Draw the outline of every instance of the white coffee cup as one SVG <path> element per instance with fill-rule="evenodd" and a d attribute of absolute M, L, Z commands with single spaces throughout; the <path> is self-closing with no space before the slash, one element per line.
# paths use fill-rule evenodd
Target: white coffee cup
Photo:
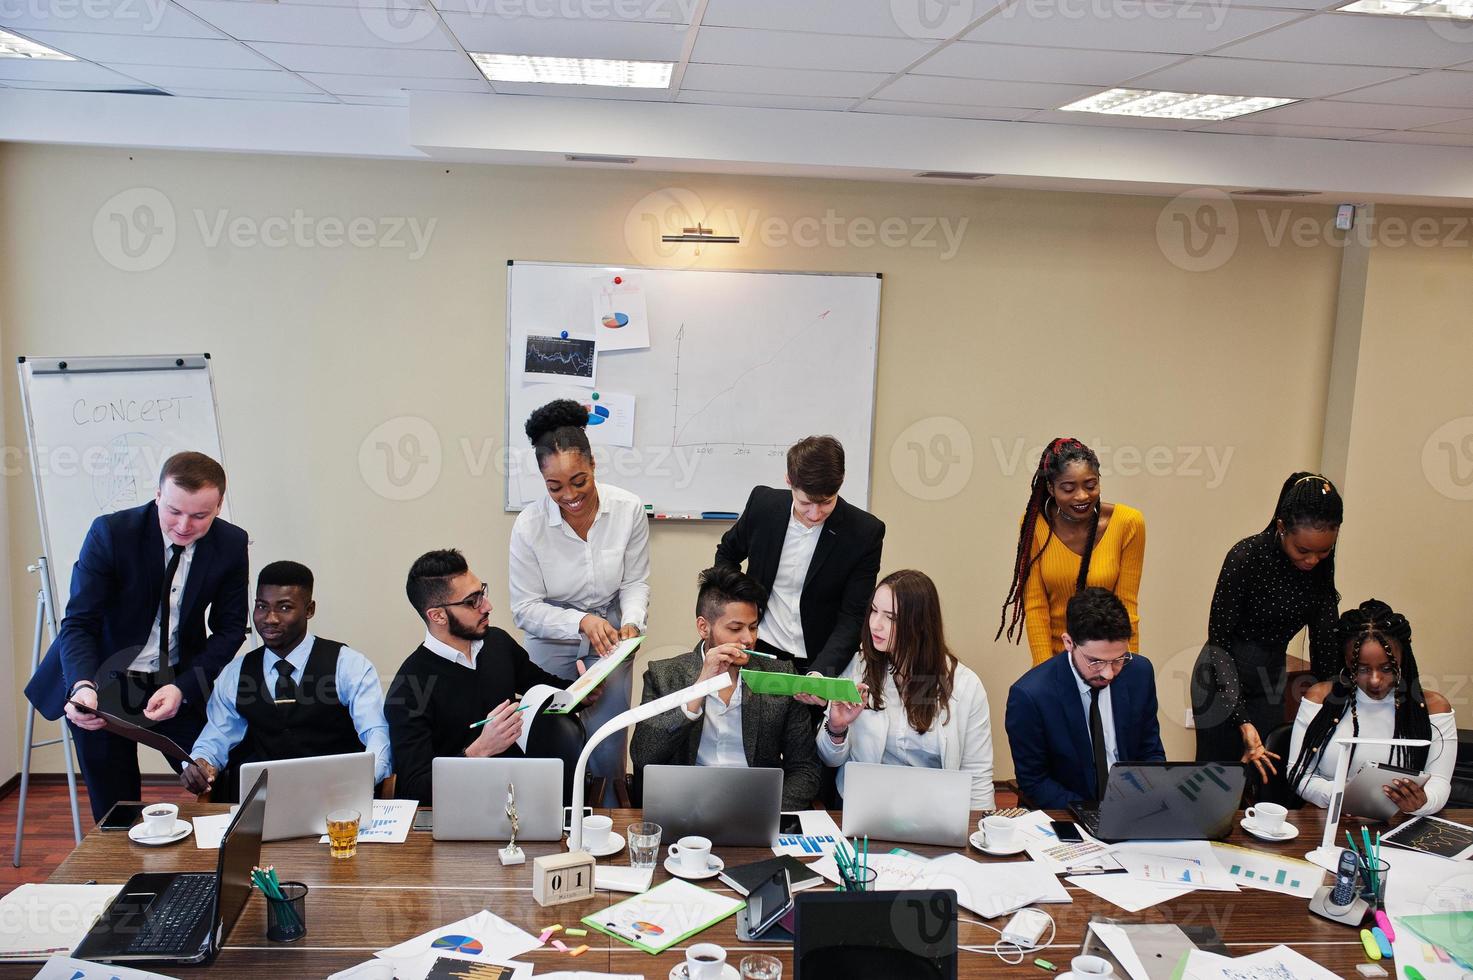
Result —
<path fill-rule="evenodd" d="M 175 833 L 178 810 L 177 805 L 170 803 L 157 803 L 145 806 L 143 810 L 143 820 L 145 827 L 145 836 L 154 837 L 166 837 Z"/>
<path fill-rule="evenodd" d="M 1287 814 L 1287 808 L 1279 804 L 1268 802 L 1263 802 L 1250 807 L 1245 812 L 1245 819 L 1259 830 L 1271 834 L 1279 834 L 1282 830 Z"/>
<path fill-rule="evenodd" d="M 993 815 L 983 818 L 978 824 L 983 836 L 985 846 L 990 850 L 1011 850 L 1015 845 L 1016 826 L 1011 818 Z"/>
<path fill-rule="evenodd" d="M 602 850 L 608 847 L 612 825 L 612 819 L 605 815 L 592 815 L 582 818 L 582 836 L 583 848 L 591 850 Z"/>
<path fill-rule="evenodd" d="M 710 868 L 710 851 L 713 843 L 708 839 L 698 836 L 687 836 L 681 838 L 678 842 L 670 845 L 668 851 L 669 855 L 676 859 L 681 869 L 688 874 L 702 874 Z"/>
<path fill-rule="evenodd" d="M 1101 957 L 1088 955 L 1074 957 L 1070 962 L 1072 977 L 1105 978 L 1114 976 L 1113 968 L 1110 962 Z"/>
<path fill-rule="evenodd" d="M 712 943 L 700 943 L 688 947 L 686 954 L 686 970 L 689 980 L 720 980 L 723 974 L 727 956 L 724 948 Z"/>

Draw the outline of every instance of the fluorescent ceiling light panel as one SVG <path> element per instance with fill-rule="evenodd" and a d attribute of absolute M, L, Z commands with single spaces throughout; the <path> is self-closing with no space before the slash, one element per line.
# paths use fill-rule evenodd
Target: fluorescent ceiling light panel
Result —
<path fill-rule="evenodd" d="M 74 57 L 49 48 L 0 28 L 0 57 L 45 60 L 76 61 Z"/>
<path fill-rule="evenodd" d="M 1419 0 L 1355 0 L 1335 9 L 1346 12 L 1460 19 L 1473 19 L 1473 0 L 1441 0 L 1437 2 L 1423 2 Z"/>
<path fill-rule="evenodd" d="M 550 57 L 509 54 L 472 52 L 471 56 L 488 80 L 495 82 L 511 82 L 646 88 L 665 88 L 669 86 L 674 64 L 669 62 Z"/>
<path fill-rule="evenodd" d="M 1128 116 L 1211 121 L 1219 121 L 1299 101 L 1295 99 L 1185 93 L 1119 88 L 1089 97 L 1061 107 L 1063 111 L 1075 111 Z"/>

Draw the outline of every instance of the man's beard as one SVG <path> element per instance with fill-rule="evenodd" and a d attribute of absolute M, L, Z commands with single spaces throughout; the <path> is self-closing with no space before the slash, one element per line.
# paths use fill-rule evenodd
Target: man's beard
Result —
<path fill-rule="evenodd" d="M 451 616 L 448 620 L 447 627 L 450 634 L 455 637 L 464 640 L 475 641 L 484 639 L 490 628 L 489 621 L 485 627 L 477 626 L 466 627 L 461 625 L 455 617 Z"/>

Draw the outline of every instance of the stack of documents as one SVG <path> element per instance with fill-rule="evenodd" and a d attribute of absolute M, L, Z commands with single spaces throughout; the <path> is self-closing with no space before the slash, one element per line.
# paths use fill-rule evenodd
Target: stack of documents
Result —
<path fill-rule="evenodd" d="M 979 863 L 957 852 L 929 860 L 910 854 L 869 854 L 867 865 L 877 873 L 874 891 L 895 891 L 919 889 L 954 889 L 961 906 L 984 918 L 994 918 L 1036 903 L 1068 903 L 1072 901 L 1066 890 L 1048 869 L 1030 861 Z M 811 864 L 812 870 L 837 883 L 840 877 L 834 857 L 827 856 Z"/>
<path fill-rule="evenodd" d="M 122 884 L 100 885 L 45 884 L 27 883 L 21 885 L 0 900 L 0 961 L 45 961 L 59 953 L 70 953 L 80 942 L 121 889 Z"/>

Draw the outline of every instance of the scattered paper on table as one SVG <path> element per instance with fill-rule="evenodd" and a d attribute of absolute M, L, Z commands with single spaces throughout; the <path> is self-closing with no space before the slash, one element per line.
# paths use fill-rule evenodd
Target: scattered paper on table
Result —
<path fill-rule="evenodd" d="M 1213 841 L 1212 847 L 1221 864 L 1238 885 L 1310 899 L 1324 882 L 1324 870 L 1315 865 L 1301 859 Z"/>
<path fill-rule="evenodd" d="M 1013 820 L 1016 830 L 1023 837 L 1026 851 L 1030 858 L 1056 875 L 1082 870 L 1119 868 L 1120 864 L 1112 856 L 1113 848 L 1081 831 L 1082 840 L 1078 842 L 1059 841 L 1052 829 L 1049 816 L 1042 811 L 1032 811 Z"/>
<path fill-rule="evenodd" d="M 378 952 L 377 957 L 397 961 L 405 961 L 428 954 L 465 953 L 480 959 L 496 962 L 510 960 L 541 946 L 537 938 L 486 909 L 474 915 L 420 935 Z M 403 977 L 399 980 L 422 980 L 423 974 L 413 977 Z"/>
<path fill-rule="evenodd" d="M 597 347 L 601 352 L 650 348 L 649 326 L 645 296 L 639 278 L 622 272 L 603 272 L 592 279 L 592 308 Z M 619 283 L 613 281 L 617 276 Z"/>
<path fill-rule="evenodd" d="M 1183 980 L 1340 980 L 1337 975 L 1287 946 L 1278 946 L 1240 957 L 1227 957 L 1199 950 L 1190 951 L 1183 973 Z"/>
<path fill-rule="evenodd" d="M 45 961 L 59 953 L 69 953 L 75 949 L 122 888 L 122 884 L 92 885 L 23 883 L 0 899 L 0 961 Z"/>
<path fill-rule="evenodd" d="M 1125 930 L 1117 925 L 1092 921 L 1087 928 L 1101 940 L 1120 966 L 1125 969 L 1130 980 L 1150 980 L 1146 970 Z M 1117 875 L 1104 877 L 1126 877 Z"/>
<path fill-rule="evenodd" d="M 373 800 L 370 821 L 359 826 L 358 843 L 404 843 L 408 837 L 418 805 L 418 800 Z M 328 843 L 327 834 L 319 838 L 319 843 Z"/>
<path fill-rule="evenodd" d="M 1194 886 L 1143 881 L 1130 875 L 1109 874 L 1105 875 L 1076 875 L 1066 877 L 1066 881 L 1128 912 L 1137 912 L 1196 890 Z"/>
<path fill-rule="evenodd" d="M 839 827 L 825 810 L 796 811 L 802 834 L 780 834 L 777 842 L 772 849 L 779 856 L 788 855 L 801 858 L 833 854 L 845 840 Z"/>
<path fill-rule="evenodd" d="M 116 965 L 106 965 L 59 955 L 49 958 L 33 980 L 173 980 L 165 975 Z"/>
<path fill-rule="evenodd" d="M 1056 877 L 1046 868 L 1031 861 L 993 862 L 983 863 L 975 861 L 960 853 L 951 853 L 926 862 L 923 873 L 913 887 L 933 889 L 951 888 L 957 891 L 959 904 L 984 918 L 993 918 L 1036 903 L 1071 903 L 1072 899 Z"/>
<path fill-rule="evenodd" d="M 194 833 L 197 849 L 218 849 L 221 845 L 225 833 L 238 807 L 233 805 L 228 813 L 198 816 L 193 819 Z"/>
<path fill-rule="evenodd" d="M 374 958 L 328 976 L 325 980 L 395 980 L 395 962 Z"/>
<path fill-rule="evenodd" d="M 1147 841 L 1118 844 L 1114 848 L 1113 855 L 1133 876 L 1144 880 L 1164 883 L 1189 884 L 1197 888 L 1220 891 L 1239 891 L 1235 880 L 1222 865 L 1208 841 Z"/>

